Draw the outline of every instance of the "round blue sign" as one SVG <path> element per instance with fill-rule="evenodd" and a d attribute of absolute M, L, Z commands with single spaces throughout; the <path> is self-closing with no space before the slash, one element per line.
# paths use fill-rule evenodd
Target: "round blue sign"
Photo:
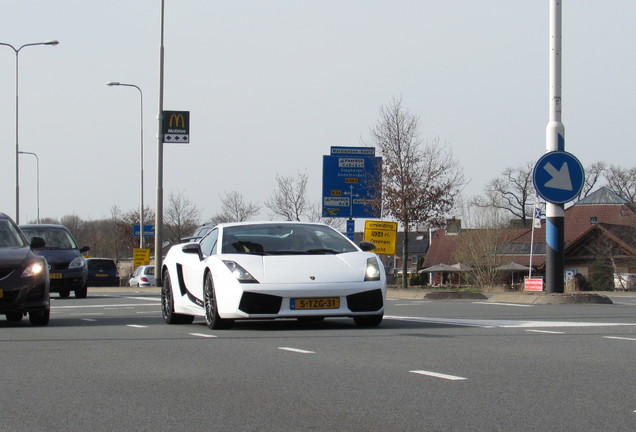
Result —
<path fill-rule="evenodd" d="M 539 196 L 540 196 L 548 202 L 556 204 L 562 204 L 571 201 L 579 195 L 583 187 L 584 181 L 584 170 L 578 159 L 568 152 L 560 151 L 555 151 L 544 154 L 535 165 L 533 172 L 533 180 L 535 189 Z"/>

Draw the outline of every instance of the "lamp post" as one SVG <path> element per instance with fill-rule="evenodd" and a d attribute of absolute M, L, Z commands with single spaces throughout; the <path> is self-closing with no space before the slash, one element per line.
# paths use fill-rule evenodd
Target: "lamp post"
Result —
<path fill-rule="evenodd" d="M 136 88 L 140 94 L 140 134 L 140 243 L 139 247 L 143 248 L 144 240 L 143 242 L 144 232 L 144 184 L 143 161 L 144 159 L 143 144 L 143 92 L 137 85 L 117 82 L 112 81 L 107 83 L 108 86 L 123 86 Z"/>
<path fill-rule="evenodd" d="M 39 194 L 40 196 L 39 187 L 39 158 L 36 153 L 32 152 L 20 151 L 17 153 L 22 154 L 26 154 L 35 156 L 36 160 L 36 192 L 37 214 L 37 222 L 39 225 L 40 221 L 40 201 Z"/>
<path fill-rule="evenodd" d="M 60 43 L 56 40 L 51 40 L 49 41 L 25 44 L 16 49 L 12 44 L 0 42 L 0 45 L 7 46 L 14 50 L 15 54 L 15 148 L 16 146 L 15 155 L 15 220 L 19 225 L 19 143 L 18 134 L 19 102 L 18 93 L 19 85 L 18 76 L 19 54 L 20 50 L 28 46 L 45 45 L 52 45 L 54 46 Z"/>

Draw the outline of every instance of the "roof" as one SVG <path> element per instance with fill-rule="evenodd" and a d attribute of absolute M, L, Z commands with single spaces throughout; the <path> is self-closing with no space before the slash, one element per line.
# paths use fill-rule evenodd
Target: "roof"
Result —
<path fill-rule="evenodd" d="M 581 200 L 577 201 L 575 205 L 608 205 L 623 204 L 627 205 L 631 203 L 605 187 L 602 187 L 597 190 Z"/>

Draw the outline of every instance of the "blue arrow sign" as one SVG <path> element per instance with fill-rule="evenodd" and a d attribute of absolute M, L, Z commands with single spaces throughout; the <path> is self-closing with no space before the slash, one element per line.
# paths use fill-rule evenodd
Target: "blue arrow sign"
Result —
<path fill-rule="evenodd" d="M 154 237 L 155 235 L 155 226 L 153 225 L 144 225 L 144 231 L 143 236 L 146 237 Z M 133 227 L 133 236 L 135 237 L 139 237 L 140 235 L 140 225 L 138 224 L 134 224 Z"/>
<path fill-rule="evenodd" d="M 544 154 L 535 165 L 533 172 L 533 180 L 535 189 L 540 196 L 548 202 L 556 204 L 562 204 L 571 201 L 579 195 L 582 189 L 584 181 L 584 170 L 578 159 L 571 154 L 563 151 L 554 151 Z"/>

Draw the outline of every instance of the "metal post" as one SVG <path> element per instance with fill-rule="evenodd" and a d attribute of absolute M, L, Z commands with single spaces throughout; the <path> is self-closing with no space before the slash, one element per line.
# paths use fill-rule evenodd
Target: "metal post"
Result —
<path fill-rule="evenodd" d="M 562 0 L 550 0 L 550 47 L 549 70 L 549 122 L 546 129 L 546 152 L 565 150 L 564 133 L 564 126 L 561 120 L 562 109 L 561 88 L 561 60 L 562 56 L 561 47 L 561 29 L 562 17 L 561 12 Z M 564 205 L 546 202 L 546 291 L 553 293 L 564 293 Z"/>
<path fill-rule="evenodd" d="M 45 45 L 52 45 L 54 46 L 60 43 L 56 40 L 50 40 L 50 41 L 25 44 L 17 48 L 10 44 L 0 42 L 0 45 L 7 46 L 14 50 L 15 54 L 15 222 L 19 225 L 19 146 L 19 54 L 20 50 L 28 46 Z"/>
<path fill-rule="evenodd" d="M 141 130 L 140 139 L 140 213 L 140 238 L 139 247 L 143 249 L 144 241 L 144 168 L 144 151 L 143 138 L 144 134 L 143 129 L 143 93 L 140 87 L 136 85 L 117 82 L 108 82 L 107 86 L 124 86 L 136 88 L 140 94 L 140 132 Z"/>
<path fill-rule="evenodd" d="M 160 55 L 159 86 L 158 116 L 157 149 L 157 175 L 156 198 L 155 221 L 155 283 L 158 287 L 162 285 L 162 273 L 161 271 L 163 262 L 162 255 L 162 248 L 163 238 L 162 234 L 163 220 L 163 122 L 163 96 L 164 74 L 164 0 L 161 0 L 160 25 Z"/>
<path fill-rule="evenodd" d="M 36 192 L 37 214 L 37 222 L 39 225 L 40 221 L 40 203 L 39 170 L 39 158 L 36 153 L 23 151 L 19 151 L 19 154 L 27 154 L 35 156 L 36 160 Z"/>

